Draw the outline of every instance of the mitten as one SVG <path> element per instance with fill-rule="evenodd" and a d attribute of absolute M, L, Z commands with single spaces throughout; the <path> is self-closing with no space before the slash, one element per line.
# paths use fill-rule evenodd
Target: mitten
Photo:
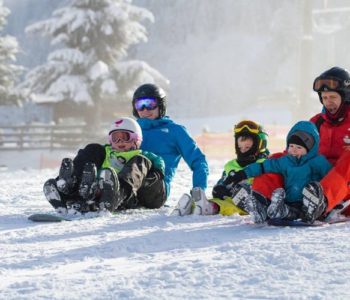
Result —
<path fill-rule="evenodd" d="M 247 176 L 243 170 L 242 170 L 235 173 L 231 174 L 232 172 L 229 174 L 223 182 L 224 185 L 228 185 L 232 184 L 235 185 L 241 181 L 248 178 L 247 177 Z"/>

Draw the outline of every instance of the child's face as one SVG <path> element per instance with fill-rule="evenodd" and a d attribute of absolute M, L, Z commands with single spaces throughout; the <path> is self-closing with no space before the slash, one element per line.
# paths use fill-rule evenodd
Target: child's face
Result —
<path fill-rule="evenodd" d="M 248 151 L 252 148 L 253 144 L 254 143 L 252 138 L 250 137 L 246 137 L 240 136 L 237 141 L 237 144 L 239 149 L 241 153 L 244 153 Z"/>
<path fill-rule="evenodd" d="M 120 152 L 129 151 L 135 149 L 135 141 L 132 139 L 130 139 L 130 136 L 128 132 L 120 131 L 116 131 L 112 133 L 111 140 L 111 145 L 113 149 Z"/>
<path fill-rule="evenodd" d="M 111 145 L 113 149 L 119 152 L 129 151 L 136 148 L 134 146 L 134 141 L 130 142 L 118 141 L 120 142 L 114 143 L 113 141 Z"/>
<path fill-rule="evenodd" d="M 296 157 L 299 159 L 302 156 L 307 154 L 307 149 L 305 147 L 295 144 L 290 143 L 288 147 L 288 151 L 287 149 L 289 155 Z"/>

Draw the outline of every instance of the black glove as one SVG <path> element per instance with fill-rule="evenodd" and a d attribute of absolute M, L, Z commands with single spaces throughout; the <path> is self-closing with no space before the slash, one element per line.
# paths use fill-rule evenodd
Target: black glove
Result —
<path fill-rule="evenodd" d="M 247 177 L 247 176 L 243 170 L 242 170 L 235 173 L 230 172 L 230 173 L 223 182 L 224 185 L 228 185 L 232 184 L 235 185 L 241 181 L 248 178 Z"/>
<path fill-rule="evenodd" d="M 221 184 L 218 184 L 213 187 L 212 194 L 214 198 L 224 199 L 225 196 L 229 196 L 230 198 L 231 194 L 230 191 L 226 186 Z"/>

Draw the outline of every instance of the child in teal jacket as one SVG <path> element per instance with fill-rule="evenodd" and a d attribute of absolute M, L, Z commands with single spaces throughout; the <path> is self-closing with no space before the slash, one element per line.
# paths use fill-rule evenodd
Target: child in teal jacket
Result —
<path fill-rule="evenodd" d="M 295 219 L 300 218 L 302 213 L 301 209 L 303 196 L 302 191 L 305 185 L 313 181 L 320 181 L 328 172 L 331 168 L 331 165 L 324 156 L 318 154 L 319 144 L 319 134 L 316 127 L 313 123 L 306 121 L 300 121 L 292 127 L 287 136 L 287 154 L 277 159 L 268 159 L 260 164 L 255 163 L 248 166 L 243 170 L 236 173 L 226 179 L 225 184 L 231 183 L 235 184 L 246 178 L 255 177 L 264 173 L 277 173 L 283 176 L 285 189 L 279 188 L 273 193 L 269 207 L 251 196 L 241 200 L 246 203 L 239 203 L 238 206 L 244 206 L 252 215 L 255 222 L 258 223 L 265 221 L 267 217 L 272 218 L 277 218 Z"/>

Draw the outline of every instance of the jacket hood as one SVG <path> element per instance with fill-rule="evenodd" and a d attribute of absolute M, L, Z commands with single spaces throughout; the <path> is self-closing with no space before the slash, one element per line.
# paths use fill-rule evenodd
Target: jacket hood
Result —
<path fill-rule="evenodd" d="M 316 127 L 312 122 L 306 121 L 299 121 L 292 127 L 287 136 L 286 141 L 286 151 L 288 148 L 288 141 L 293 134 L 297 132 L 305 132 L 312 136 L 314 140 L 314 142 L 313 146 L 309 149 L 308 153 L 301 158 L 301 159 L 306 158 L 304 159 L 308 159 L 317 155 L 318 153 L 320 138 L 319 139 L 319 134 Z"/>

